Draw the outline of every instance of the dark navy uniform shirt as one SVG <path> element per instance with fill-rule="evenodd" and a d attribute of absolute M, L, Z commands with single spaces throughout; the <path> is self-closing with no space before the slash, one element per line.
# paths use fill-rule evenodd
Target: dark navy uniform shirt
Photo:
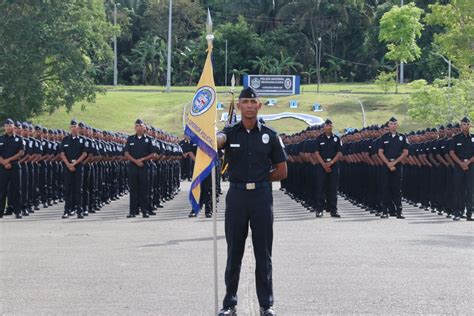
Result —
<path fill-rule="evenodd" d="M 239 122 L 229 127 L 226 127 L 223 132 L 226 136 L 225 150 L 228 163 L 229 178 L 230 182 L 244 183 L 261 182 L 269 181 L 270 173 L 273 165 L 286 161 L 287 157 L 285 152 L 283 143 L 275 131 L 264 125 L 258 122 L 256 126 L 248 132 L 240 121 Z"/>
<path fill-rule="evenodd" d="M 326 161 L 335 157 L 338 152 L 341 152 L 341 142 L 339 137 L 335 135 L 326 136 L 325 134 L 321 134 L 317 139 L 316 146 L 316 150 L 320 155 L 322 159 Z"/>
<path fill-rule="evenodd" d="M 380 149 L 383 149 L 384 154 L 387 159 L 397 159 L 403 152 L 403 150 L 408 149 L 408 143 L 406 138 L 404 135 L 397 133 L 393 135 L 391 133 L 387 133 L 381 137 L 380 144 Z"/>
<path fill-rule="evenodd" d="M 80 136 L 74 137 L 70 135 L 68 135 L 62 140 L 60 148 L 60 152 L 64 152 L 66 157 L 69 161 L 77 160 L 83 153 L 85 151 L 84 138 L 83 140 Z"/>
<path fill-rule="evenodd" d="M 23 141 L 21 137 L 15 135 L 9 136 L 5 134 L 6 135 L 0 136 L 0 155 L 3 159 L 7 159 L 17 154 L 19 151 L 24 150 Z"/>
<path fill-rule="evenodd" d="M 139 138 L 136 134 L 128 137 L 125 148 L 125 152 L 129 152 L 130 155 L 135 159 L 139 159 L 147 156 L 154 152 L 152 143 L 151 138 L 145 135 Z"/>
<path fill-rule="evenodd" d="M 455 135 L 451 141 L 449 149 L 455 153 L 457 157 L 461 160 L 471 159 L 474 155 L 474 134 L 470 134 L 464 135 L 464 133 L 460 133 L 460 134 Z"/>

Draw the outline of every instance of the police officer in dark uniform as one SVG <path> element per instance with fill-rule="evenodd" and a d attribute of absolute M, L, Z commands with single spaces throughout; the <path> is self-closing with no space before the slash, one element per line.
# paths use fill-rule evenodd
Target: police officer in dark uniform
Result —
<path fill-rule="evenodd" d="M 400 134 L 397 132 L 398 126 L 398 122 L 396 118 L 392 117 L 389 121 L 389 133 L 383 135 L 380 141 L 379 156 L 386 166 L 383 172 L 383 180 L 382 184 L 384 197 L 383 202 L 383 214 L 380 218 L 388 218 L 389 210 L 394 207 L 398 219 L 405 219 L 402 214 L 401 193 L 402 167 L 401 163 L 408 155 L 408 143 L 405 135 Z"/>
<path fill-rule="evenodd" d="M 276 315 L 273 309 L 272 264 L 271 260 L 273 236 L 273 203 L 271 182 L 286 178 L 287 174 L 286 155 L 283 149 L 283 143 L 275 131 L 257 121 L 257 114 L 262 105 L 253 89 L 247 88 L 241 91 L 237 105 L 241 112 L 242 121 L 226 128 L 217 137 L 218 147 L 225 149 L 228 160 L 230 187 L 226 198 L 225 229 L 228 252 L 225 276 L 226 293 L 223 303 L 223 308 L 218 315 L 236 315 L 237 293 L 242 258 L 245 250 L 245 243 L 248 233 L 249 223 L 252 230 L 252 239 L 256 261 L 256 274 L 257 294 L 261 310 L 261 315 Z"/>
<path fill-rule="evenodd" d="M 450 155 L 455 164 L 453 178 L 454 176 L 454 194 L 456 194 L 453 220 L 458 221 L 462 217 L 465 208 L 467 212 L 466 215 L 468 221 L 472 221 L 473 205 L 474 157 L 474 135 L 470 133 L 470 120 L 465 116 L 461 121 L 461 132 L 452 138 L 450 145 Z"/>
<path fill-rule="evenodd" d="M 148 202 L 149 196 L 149 183 L 148 170 L 149 166 L 147 161 L 153 158 L 154 154 L 154 151 L 151 138 L 145 135 L 145 127 L 144 123 L 141 119 L 137 119 L 135 123 L 135 128 L 136 134 L 128 137 L 125 149 L 125 157 L 130 161 L 128 169 L 130 190 L 130 213 L 126 216 L 131 219 L 137 215 L 140 207 L 144 218 L 149 218 L 148 211 L 149 206 Z"/>
<path fill-rule="evenodd" d="M 84 139 L 78 135 L 78 123 L 74 118 L 70 123 L 70 129 L 71 135 L 66 136 L 61 143 L 60 150 L 61 159 L 65 167 L 64 170 L 64 188 L 65 206 L 63 217 L 64 219 L 68 218 L 71 213 L 75 211 L 78 218 L 84 218 L 82 203 L 83 167 L 82 161 L 87 157 L 85 149 Z"/>
<path fill-rule="evenodd" d="M 331 217 L 340 217 L 337 211 L 337 195 L 339 176 L 339 170 L 338 161 L 342 155 L 341 150 L 341 143 L 340 138 L 332 133 L 332 120 L 327 119 L 324 124 L 324 133 L 317 138 L 316 147 L 316 158 L 319 162 L 317 176 L 317 185 L 318 195 L 317 193 L 316 217 L 322 217 L 324 208 L 331 213 Z"/>
<path fill-rule="evenodd" d="M 0 218 L 2 218 L 5 210 L 5 204 L 9 186 L 12 191 L 10 198 L 9 205 L 11 205 L 13 211 L 18 219 L 22 218 L 20 201 L 21 179 L 21 168 L 18 161 L 24 154 L 24 147 L 21 138 L 14 133 L 14 123 L 12 119 L 7 119 L 4 126 L 5 134 L 0 137 Z"/>

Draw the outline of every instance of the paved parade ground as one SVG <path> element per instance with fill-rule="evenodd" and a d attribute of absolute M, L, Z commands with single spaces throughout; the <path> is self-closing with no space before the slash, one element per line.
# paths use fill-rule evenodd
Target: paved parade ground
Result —
<path fill-rule="evenodd" d="M 214 303 L 212 221 L 201 216 L 192 220 L 187 217 L 190 208 L 187 200 L 189 185 L 186 181 L 180 194 L 153 217 L 128 219 L 128 196 L 81 220 L 76 218 L 62 219 L 62 204 L 43 209 L 19 221 L 7 216 L 0 221 L 0 309 L 2 314 L 20 314 L 159 315 L 213 315 Z M 377 218 L 339 198 L 340 220 L 325 216 L 319 220 L 280 191 L 274 189 L 274 277 L 275 309 L 279 315 L 358 314 L 473 314 L 474 272 L 474 225 L 465 221 L 457 222 L 410 206 L 405 208 L 406 220 Z M 252 245 L 249 238 L 240 277 L 238 315 L 257 315 L 258 303 L 256 299 Z M 223 221 L 224 197 L 218 206 L 219 300 L 223 299 L 226 250 Z"/>

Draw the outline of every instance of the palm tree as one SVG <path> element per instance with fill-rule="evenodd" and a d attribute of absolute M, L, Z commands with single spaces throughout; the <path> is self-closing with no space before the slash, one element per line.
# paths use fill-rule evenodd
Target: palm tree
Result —
<path fill-rule="evenodd" d="M 236 83 L 236 84 L 240 84 L 240 76 L 247 74 L 247 72 L 250 70 L 248 69 L 232 69 L 231 73 L 235 75 Z"/>
<path fill-rule="evenodd" d="M 270 56 L 266 56 L 262 57 L 257 56 L 255 60 L 249 60 L 252 65 L 253 70 L 258 70 L 259 74 L 263 74 L 268 73 L 271 66 L 274 62 L 274 58 Z"/>
<path fill-rule="evenodd" d="M 317 73 L 317 69 L 316 69 L 312 67 L 311 67 L 307 70 L 309 71 L 305 71 L 301 72 L 301 74 L 307 76 L 307 84 L 311 84 L 311 76 L 316 74 Z"/>

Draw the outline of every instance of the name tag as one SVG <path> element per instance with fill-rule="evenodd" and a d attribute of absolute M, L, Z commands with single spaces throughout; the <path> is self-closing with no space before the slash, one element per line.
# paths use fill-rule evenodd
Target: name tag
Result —
<path fill-rule="evenodd" d="M 388 144 L 390 142 L 388 141 L 384 141 L 384 144 Z"/>
<path fill-rule="evenodd" d="M 240 144 L 230 144 L 230 147 L 233 148 L 240 148 Z"/>
<path fill-rule="evenodd" d="M 323 143 L 320 143 L 320 145 L 325 145 L 325 142 L 321 142 Z"/>
<path fill-rule="evenodd" d="M 4 143 L 0 143 L 0 145 L 4 145 Z"/>
<path fill-rule="evenodd" d="M 455 145 L 460 146 L 462 145 L 462 143 L 458 143 Z"/>
<path fill-rule="evenodd" d="M 135 143 L 130 143 L 130 146 L 133 146 L 134 144 Z M 102 147 L 101 146 L 101 148 L 102 148 Z"/>
<path fill-rule="evenodd" d="M 69 145 L 67 144 L 65 144 L 64 147 L 69 147 Z"/>

